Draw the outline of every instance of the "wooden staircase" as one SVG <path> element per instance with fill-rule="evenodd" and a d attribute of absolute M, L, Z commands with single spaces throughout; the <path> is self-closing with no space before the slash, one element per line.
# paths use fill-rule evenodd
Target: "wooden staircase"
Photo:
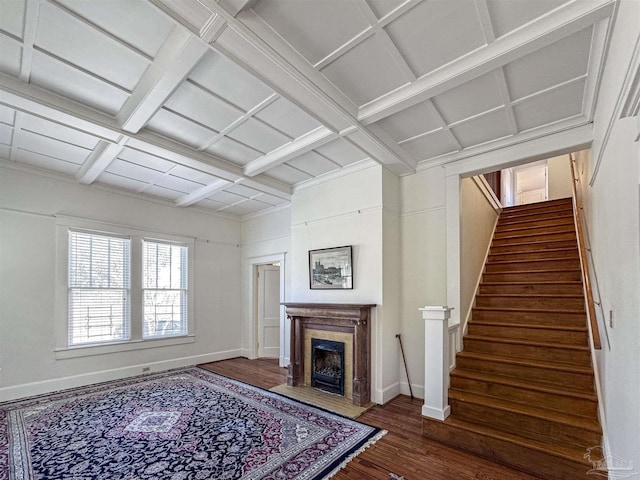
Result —
<path fill-rule="evenodd" d="M 602 433 L 599 421 L 587 327 L 579 258 L 571 198 L 503 209 L 500 216 L 464 343 L 464 350 L 456 355 L 456 368 L 450 377 L 449 400 L 452 413 L 444 422 L 423 417 L 423 435 L 462 448 L 549 480 L 570 480 L 591 478 L 586 473 L 592 466 L 584 457 L 587 448 L 600 445 Z"/>

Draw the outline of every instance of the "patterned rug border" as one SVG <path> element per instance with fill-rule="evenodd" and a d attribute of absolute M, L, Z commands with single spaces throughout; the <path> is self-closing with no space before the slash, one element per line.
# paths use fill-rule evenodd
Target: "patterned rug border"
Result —
<path fill-rule="evenodd" d="M 362 439 L 343 452 L 340 458 L 329 464 L 314 476 L 312 480 L 325 480 L 334 476 L 351 461 L 383 437 L 388 431 L 358 421 L 336 412 L 259 387 L 242 382 L 224 375 L 219 374 L 198 366 L 190 366 L 176 368 L 164 371 L 111 380 L 94 384 L 70 388 L 23 398 L 0 402 L 0 446 L 7 445 L 7 451 L 0 447 L 0 474 L 4 467 L 9 468 L 8 431 L 8 413 L 13 410 L 30 407 L 48 402 L 99 394 L 114 388 L 123 388 L 175 375 L 195 373 L 208 377 L 220 379 L 245 389 L 256 392 L 267 397 L 271 397 L 291 406 L 300 405 L 308 409 L 315 410 L 322 413 L 326 416 L 339 418 L 344 421 L 356 423 L 371 429 Z"/>

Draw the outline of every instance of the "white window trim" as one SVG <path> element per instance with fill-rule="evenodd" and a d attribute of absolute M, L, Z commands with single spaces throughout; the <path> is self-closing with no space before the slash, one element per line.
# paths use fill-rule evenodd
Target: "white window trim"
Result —
<path fill-rule="evenodd" d="M 57 217 L 56 222 L 56 287 L 55 320 L 55 346 L 54 353 L 56 359 L 72 358 L 191 343 L 195 342 L 195 283 L 194 278 L 195 238 L 184 237 L 139 229 L 134 227 L 71 217 Z M 69 229 L 88 231 L 101 234 L 131 237 L 130 259 L 131 263 L 130 320 L 130 339 L 126 341 L 73 346 L 68 346 L 68 293 Z M 187 334 L 173 337 L 143 339 L 143 334 L 142 243 L 143 239 L 187 245 L 188 251 Z"/>

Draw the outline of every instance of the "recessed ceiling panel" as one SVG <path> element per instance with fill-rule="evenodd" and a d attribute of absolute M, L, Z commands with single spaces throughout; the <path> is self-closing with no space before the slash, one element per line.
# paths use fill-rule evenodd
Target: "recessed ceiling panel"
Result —
<path fill-rule="evenodd" d="M 22 129 L 57 139 L 87 149 L 93 150 L 99 141 L 97 138 L 83 132 L 34 116 L 25 114 L 22 119 L 21 126 Z"/>
<path fill-rule="evenodd" d="M 90 150 L 67 143 L 51 138 L 25 131 L 21 131 L 19 138 L 20 148 L 33 152 L 53 157 L 77 164 L 83 164 L 91 152 Z"/>
<path fill-rule="evenodd" d="M 239 165 L 245 165 L 249 162 L 263 155 L 264 154 L 242 143 L 227 137 L 222 137 L 207 149 L 206 151 Z"/>
<path fill-rule="evenodd" d="M 320 155 L 312 151 L 310 151 L 295 158 L 287 162 L 287 164 L 312 176 L 317 176 L 331 172 L 340 168 L 339 166 Z"/>
<path fill-rule="evenodd" d="M 513 107 L 520 130 L 526 130 L 576 115 L 580 114 L 582 110 L 582 104 L 585 84 L 583 80 L 582 81 L 559 88 L 518 104 Z"/>
<path fill-rule="evenodd" d="M 205 128 L 200 125 L 163 108 L 158 111 L 147 124 L 147 128 L 170 138 L 173 138 L 188 145 L 198 148 L 204 144 L 218 132 Z"/>
<path fill-rule="evenodd" d="M 191 193 L 205 185 L 198 183 L 194 182 L 178 177 L 171 175 L 165 175 L 160 178 L 154 183 L 159 186 L 187 194 Z"/>
<path fill-rule="evenodd" d="M 493 140 L 501 138 L 512 134 L 504 109 L 492 113 L 461 124 L 451 129 L 464 148 L 466 148 Z"/>
<path fill-rule="evenodd" d="M 109 114 L 114 115 L 120 110 L 129 95 L 122 90 L 87 74 L 37 51 L 33 55 L 33 60 L 30 79 L 30 83 L 34 84 Z"/>
<path fill-rule="evenodd" d="M 149 185 L 145 183 L 135 180 L 131 178 L 125 177 L 105 171 L 98 177 L 96 181 L 102 183 L 119 187 L 127 190 L 134 191 L 138 191 L 143 189 Z"/>
<path fill-rule="evenodd" d="M 9 1 L 0 1 L 0 29 L 22 39 L 23 35 L 25 0 L 9 0 Z"/>
<path fill-rule="evenodd" d="M 444 131 L 440 131 L 403 144 L 402 146 L 412 157 L 418 161 L 429 159 L 447 153 L 453 152 L 458 150 L 458 147 L 451 137 L 450 134 Z"/>
<path fill-rule="evenodd" d="M 120 0 L 98 1 L 74 0 L 57 0 L 63 5 L 127 43 L 134 46 L 149 56 L 154 57 L 163 43 L 171 32 L 175 25 L 173 21 L 163 14 L 149 2 L 141 0 Z"/>
<path fill-rule="evenodd" d="M 485 44 L 484 36 L 475 5 L 474 0 L 432 0 L 420 4 L 394 21 L 385 28 L 414 72 L 419 76 L 423 75 Z"/>
<path fill-rule="evenodd" d="M 10 126 L 4 124 L 0 124 L 0 144 L 9 145 L 13 144 L 12 143 L 13 135 L 13 128 Z"/>
<path fill-rule="evenodd" d="M 213 129 L 219 131 L 228 126 L 242 116 L 243 112 L 227 103 L 214 96 L 207 93 L 189 82 L 184 82 L 167 102 L 164 106 L 170 109 L 192 119 Z"/>
<path fill-rule="evenodd" d="M 304 111 L 283 97 L 280 97 L 274 102 L 259 112 L 256 117 L 271 125 L 291 137 L 296 138 L 320 126 L 320 123 Z"/>
<path fill-rule="evenodd" d="M 357 105 L 363 105 L 396 88 L 409 82 L 402 72 L 380 38 L 375 35 L 370 37 L 322 69 L 322 73 L 326 76 Z"/>
<path fill-rule="evenodd" d="M 48 3 L 43 1 L 40 8 L 36 46 L 56 56 L 129 90 L 133 89 L 148 66 L 148 62 L 131 50 L 112 41 L 98 31 L 91 28 L 86 24 Z M 117 68 L 112 67 L 117 64 Z"/>
<path fill-rule="evenodd" d="M 211 199 L 208 198 L 196 203 L 195 205 L 197 206 L 215 210 L 218 210 L 226 206 L 224 203 L 211 200 Z"/>
<path fill-rule="evenodd" d="M 258 120 L 251 118 L 230 132 L 229 136 L 257 150 L 264 152 L 269 152 L 287 143 L 292 140 L 285 135 L 279 132 Z"/>
<path fill-rule="evenodd" d="M 328 0 L 298 1 L 260 0 L 253 10 L 259 15 L 277 32 L 311 63 L 315 64 L 329 54 L 367 28 L 369 24 L 357 7 L 356 2 Z"/>
<path fill-rule="evenodd" d="M 491 18 L 492 24 L 496 37 L 500 37 L 563 4 L 567 0 L 486 0 Z"/>
<path fill-rule="evenodd" d="M 148 168 L 120 159 L 116 159 L 109 165 L 105 171 L 123 177 L 125 177 L 146 183 L 152 183 L 160 177 L 163 173 L 156 170 Z"/>
<path fill-rule="evenodd" d="M 153 155 L 126 147 L 122 151 L 118 156 L 118 158 L 123 159 L 129 162 L 164 173 L 176 164 L 168 160 L 163 159 Z"/>
<path fill-rule="evenodd" d="M 76 175 L 80 169 L 80 165 L 72 162 L 68 162 L 63 160 L 54 158 L 36 153 L 23 150 L 18 150 L 16 157 L 17 162 L 48 170 L 70 175 Z"/>
<path fill-rule="evenodd" d="M 254 189 L 247 187 L 243 185 L 235 184 L 225 189 L 225 191 L 247 198 L 251 198 L 257 196 L 260 192 Z"/>
<path fill-rule="evenodd" d="M 3 123 L 9 125 L 14 125 L 15 119 L 15 110 L 5 106 L 1 105 L 0 106 L 0 123 Z"/>
<path fill-rule="evenodd" d="M 16 42 L 1 34 L 0 35 L 0 71 L 16 76 L 18 75 L 20 68 L 22 49 Z"/>
<path fill-rule="evenodd" d="M 264 175 L 275 179 L 290 185 L 293 185 L 303 181 L 308 180 L 313 177 L 307 174 L 285 164 L 282 164 L 275 167 L 269 169 Z"/>
<path fill-rule="evenodd" d="M 186 167 L 181 165 L 177 165 L 176 167 L 171 170 L 171 175 L 177 177 L 204 185 L 211 183 L 217 179 L 217 177 L 198 170 Z"/>
<path fill-rule="evenodd" d="M 267 209 L 267 208 L 271 208 L 271 205 L 261 202 L 257 200 L 246 200 L 239 204 L 233 206 L 228 209 L 224 209 L 228 212 L 229 209 L 235 210 L 236 209 L 242 209 L 248 212 L 243 214 L 251 213 Z M 243 215 L 241 212 L 239 215 Z"/>
<path fill-rule="evenodd" d="M 346 166 L 361 160 L 367 159 L 368 155 L 347 140 L 342 138 L 340 138 L 314 149 L 319 153 L 341 166 Z"/>
<path fill-rule="evenodd" d="M 210 50 L 202 59 L 191 73 L 189 78 L 224 99 L 246 111 L 256 106 L 275 92 L 243 69 L 220 54 Z"/>
<path fill-rule="evenodd" d="M 144 191 L 144 193 L 152 195 L 166 199 L 176 200 L 184 195 L 184 193 L 158 186 L 153 186 Z"/>
<path fill-rule="evenodd" d="M 238 195 L 225 191 L 221 191 L 207 198 L 216 201 L 221 202 L 225 204 L 230 205 L 235 203 L 240 202 L 246 199 L 245 197 Z"/>
<path fill-rule="evenodd" d="M 511 97 L 515 100 L 580 76 L 586 74 L 588 66 L 592 28 L 590 27 L 566 38 L 506 65 L 504 69 Z"/>
<path fill-rule="evenodd" d="M 260 201 L 261 202 L 266 203 L 272 206 L 276 206 L 281 205 L 288 202 L 286 200 L 278 197 L 262 193 L 264 194 L 261 194 L 257 197 L 255 199 Z"/>
<path fill-rule="evenodd" d="M 398 142 L 415 136 L 424 133 L 435 130 L 441 126 L 439 122 L 434 118 L 430 111 L 424 103 L 421 103 L 380 120 L 377 124 L 385 130 L 392 138 Z"/>
<path fill-rule="evenodd" d="M 367 0 L 367 2 L 378 18 L 382 18 L 389 13 L 394 10 L 405 2 L 407 0 Z"/>
<path fill-rule="evenodd" d="M 504 104 L 499 90 L 494 71 L 484 75 L 435 97 L 433 101 L 447 123 L 450 124 L 486 111 Z"/>

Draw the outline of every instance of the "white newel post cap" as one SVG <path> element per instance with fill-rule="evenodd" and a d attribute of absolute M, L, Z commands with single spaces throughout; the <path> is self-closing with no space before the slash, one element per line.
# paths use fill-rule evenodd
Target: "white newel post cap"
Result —
<path fill-rule="evenodd" d="M 452 307 L 444 306 L 426 306 L 418 309 L 422 312 L 423 319 L 428 320 L 448 320 L 451 315 Z"/>

